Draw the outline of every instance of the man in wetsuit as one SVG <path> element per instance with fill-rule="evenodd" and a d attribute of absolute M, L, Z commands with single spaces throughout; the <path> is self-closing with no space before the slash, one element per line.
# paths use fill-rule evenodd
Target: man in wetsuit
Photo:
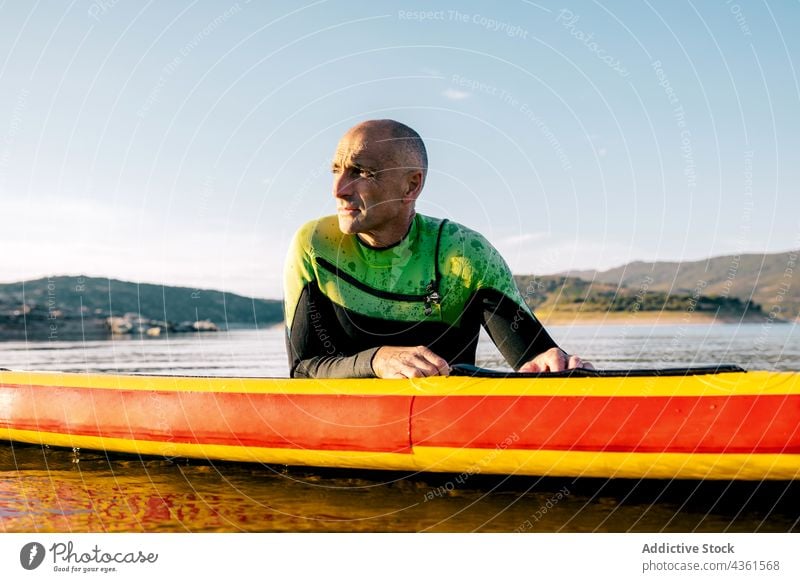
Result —
<path fill-rule="evenodd" d="M 413 129 L 393 120 L 372 120 L 354 126 L 340 141 L 333 161 L 334 191 L 338 214 L 311 221 L 300 228 L 293 241 L 285 267 L 285 312 L 287 328 L 287 348 L 292 377 L 333 378 L 358 377 L 405 378 L 448 374 L 453 363 L 474 363 L 480 327 L 484 327 L 507 361 L 516 370 L 524 372 L 553 371 L 590 365 L 560 349 L 526 306 L 502 257 L 483 236 L 452 221 L 417 215 L 414 205 L 422 190 L 427 172 L 427 154 L 421 138 Z"/>

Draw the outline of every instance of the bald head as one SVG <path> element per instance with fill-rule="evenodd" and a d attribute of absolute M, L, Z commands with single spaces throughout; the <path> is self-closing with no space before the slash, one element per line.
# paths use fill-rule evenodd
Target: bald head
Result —
<path fill-rule="evenodd" d="M 357 234 L 360 240 L 377 249 L 394 245 L 407 234 L 415 213 L 415 203 L 422 190 L 427 169 L 427 155 L 421 138 L 412 128 L 393 120 L 372 120 L 355 125 L 340 140 L 332 163 L 334 196 L 337 201 L 337 211 L 340 230 L 346 234 Z"/>
<path fill-rule="evenodd" d="M 361 135 L 368 148 L 371 141 L 390 154 L 397 167 L 409 169 L 418 169 L 422 171 L 423 183 L 427 174 L 428 166 L 427 152 L 423 140 L 415 130 L 405 124 L 389 119 L 379 119 L 366 121 L 356 125 L 347 132 L 346 136 Z"/>

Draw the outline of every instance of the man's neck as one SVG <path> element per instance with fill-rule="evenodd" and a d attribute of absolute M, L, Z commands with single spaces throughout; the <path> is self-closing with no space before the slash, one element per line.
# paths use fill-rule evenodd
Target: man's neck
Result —
<path fill-rule="evenodd" d="M 389 248 L 395 246 L 405 239 L 409 232 L 415 216 L 415 212 L 412 212 L 405 224 L 393 229 L 381 232 L 370 232 L 358 233 L 357 236 L 362 243 L 371 248 L 376 249 L 380 249 Z"/>

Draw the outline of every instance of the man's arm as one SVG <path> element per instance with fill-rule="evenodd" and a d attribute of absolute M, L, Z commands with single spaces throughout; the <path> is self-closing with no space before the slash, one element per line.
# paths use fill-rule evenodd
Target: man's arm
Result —
<path fill-rule="evenodd" d="M 484 266 L 475 298 L 479 301 L 483 325 L 496 345 L 512 368 L 520 372 L 549 372 L 578 367 L 593 367 L 587 362 L 583 362 L 579 357 L 568 354 L 560 348 L 529 309 L 519 291 L 509 268 L 496 249 L 481 237 L 481 244 L 474 247 L 484 249 L 484 256 L 472 259 L 479 265 L 482 259 Z"/>
<path fill-rule="evenodd" d="M 482 323 L 493 341 L 511 367 L 519 371 L 524 365 L 538 356 L 552 350 L 561 351 L 557 344 L 520 298 L 507 295 L 496 289 L 483 289 L 477 293 L 482 315 Z"/>
<path fill-rule="evenodd" d="M 483 303 L 484 325 L 495 343 L 509 364 L 517 371 L 523 373 L 554 372 L 580 367 L 594 369 L 591 363 L 583 361 L 579 356 L 569 354 L 557 345 L 545 329 L 523 302 L 518 303 L 510 298 L 498 293 L 486 293 Z"/>
<path fill-rule="evenodd" d="M 328 300 L 317 291 L 315 283 L 310 283 L 303 288 L 292 313 L 292 319 L 287 321 L 287 351 L 290 369 L 290 376 L 294 378 L 361 378 L 376 377 L 371 364 L 378 348 L 372 348 L 349 355 L 344 355 L 345 343 L 339 330 L 339 325 Z"/>
<path fill-rule="evenodd" d="M 409 347 L 403 346 L 383 346 L 371 348 L 348 356 L 343 355 L 336 349 L 344 343 L 337 330 L 338 324 L 329 304 L 320 294 L 311 292 L 313 285 L 304 289 L 296 306 L 292 323 L 287 332 L 287 351 L 289 355 L 290 375 L 294 378 L 363 378 L 368 377 L 391 378 L 410 378 L 449 374 L 450 368 L 446 361 L 424 346 Z"/>
<path fill-rule="evenodd" d="M 511 299 L 500 294 L 490 293 L 483 300 L 484 325 L 493 340 L 507 361 L 516 371 L 524 373 L 553 372 L 582 367 L 593 369 L 592 363 L 584 362 L 579 356 L 569 354 L 559 347 L 540 323 L 524 304 L 518 304 Z"/>
<path fill-rule="evenodd" d="M 373 377 L 372 360 L 378 348 L 366 350 L 355 354 L 344 355 L 345 345 L 338 321 L 328 299 L 318 290 L 316 273 L 313 269 L 311 243 L 318 221 L 312 221 L 300 228 L 292 241 L 286 260 L 284 272 L 284 307 L 287 332 L 286 343 L 291 378 L 338 378 Z"/>
<path fill-rule="evenodd" d="M 291 378 L 371 378 L 376 376 L 370 364 L 375 353 L 379 348 L 372 348 L 350 356 L 314 356 L 304 359 L 295 359 L 291 363 Z"/>

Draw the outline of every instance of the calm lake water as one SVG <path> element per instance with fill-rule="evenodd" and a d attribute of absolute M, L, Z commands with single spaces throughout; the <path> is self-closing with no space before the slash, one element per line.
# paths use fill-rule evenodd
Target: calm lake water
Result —
<path fill-rule="evenodd" d="M 527 531 L 714 531 L 800 531 L 800 483 L 727 483 L 684 481 L 513 478 L 476 475 L 439 498 L 427 494 L 452 483 L 452 475 L 323 470 L 251 464 L 171 460 L 80 451 L 77 459 L 72 451 L 0 442 L 0 531 L 108 532 L 113 531 L 447 531 L 514 531 L 528 521 Z M 81 342 L 1 342 L 2 366 L 12 369 L 241 376 L 287 376 L 282 328 L 163 338 Z M 549 327 L 553 337 L 567 350 L 584 356 L 600 368 L 639 368 L 732 363 L 749 369 L 800 370 L 800 325 L 764 324 L 660 326 L 597 326 Z M 489 341 L 480 342 L 478 365 L 502 368 L 503 362 Z"/>

